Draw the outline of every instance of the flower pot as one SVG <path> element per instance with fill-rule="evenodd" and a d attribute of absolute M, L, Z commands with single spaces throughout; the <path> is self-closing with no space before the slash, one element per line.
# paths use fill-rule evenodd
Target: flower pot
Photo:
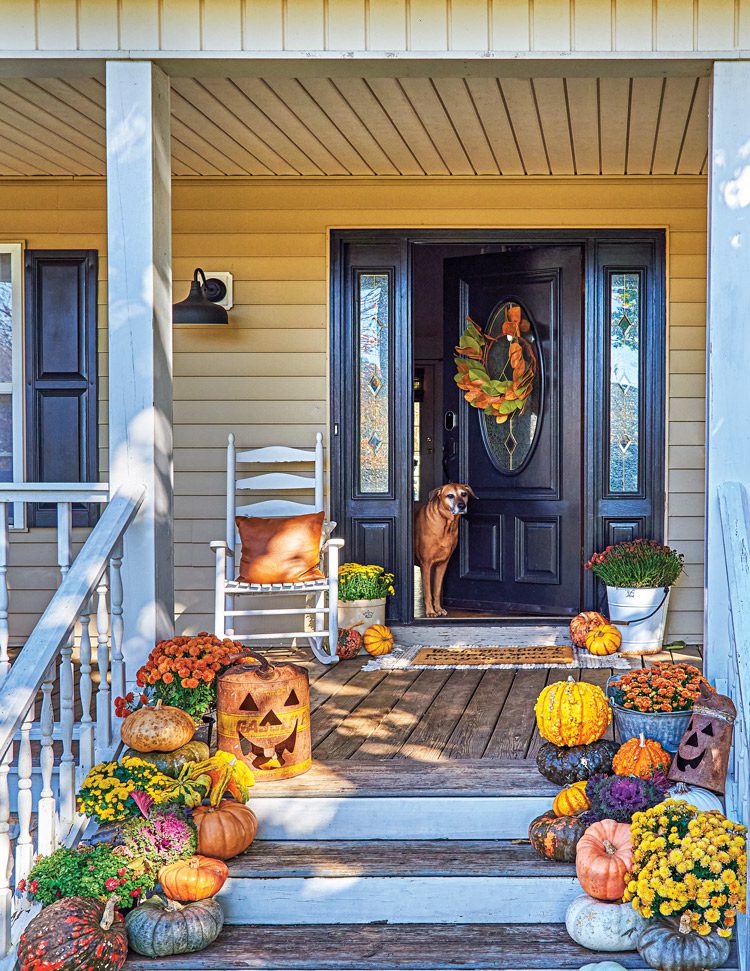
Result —
<path fill-rule="evenodd" d="M 692 711 L 666 712 L 641 712 L 624 708 L 616 704 L 612 697 L 611 683 L 620 676 L 616 675 L 607 680 L 606 692 L 613 714 L 613 720 L 622 744 L 632 738 L 638 738 L 642 732 L 645 737 L 659 742 L 668 753 L 676 752 L 691 717 Z"/>
<path fill-rule="evenodd" d="M 381 599 L 348 601 L 339 601 L 338 608 L 338 621 L 339 627 L 356 629 L 361 635 L 370 627 L 376 624 L 385 625 L 386 598 Z"/>
<path fill-rule="evenodd" d="M 652 588 L 631 588 L 606 586 L 610 622 L 618 627 L 622 635 L 622 642 L 618 652 L 627 655 L 640 655 L 657 653 L 662 650 L 667 610 L 671 588 L 665 593 L 664 587 Z"/>

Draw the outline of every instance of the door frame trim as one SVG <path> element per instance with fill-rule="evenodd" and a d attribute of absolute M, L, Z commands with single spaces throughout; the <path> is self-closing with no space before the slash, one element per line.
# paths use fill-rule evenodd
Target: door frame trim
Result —
<path fill-rule="evenodd" d="M 596 327 L 605 310 L 601 253 L 608 246 L 640 243 L 650 248 L 653 277 L 642 316 L 652 324 L 645 331 L 644 357 L 661 365 L 646 371 L 640 392 L 644 452 L 642 494 L 629 499 L 634 524 L 647 518 L 652 524 L 649 532 L 656 537 L 665 537 L 666 501 L 666 406 L 668 393 L 666 251 L 667 227 L 638 229 L 368 229 L 330 229 L 330 346 L 329 415 L 332 431 L 337 424 L 339 434 L 331 434 L 330 461 L 330 487 L 331 517 L 342 523 L 346 504 L 344 492 L 344 430 L 340 414 L 340 390 L 346 387 L 344 280 L 345 244 L 398 244 L 404 278 L 396 285 L 394 319 L 405 325 L 394 333 L 394 341 L 400 345 L 404 370 L 409 377 L 413 373 L 412 256 L 417 244 L 479 244 L 516 246 L 533 245 L 581 245 L 583 253 L 583 317 L 584 387 L 582 503 L 582 552 L 606 545 L 605 522 L 617 516 L 613 501 L 604 493 L 602 436 L 597 419 L 604 414 L 603 367 L 608 361 L 602 338 L 604 327 Z M 601 607 L 603 592 L 590 573 L 584 575 L 583 608 Z M 413 594 L 412 570 L 400 579 L 408 615 L 412 614 Z M 412 398 L 410 393 L 405 411 L 410 446 L 412 439 Z M 413 531 L 409 522 L 405 536 L 409 562 L 413 561 Z M 415 622 L 413 618 L 401 617 L 400 622 Z M 644 400 L 650 401 L 648 411 L 643 409 Z"/>

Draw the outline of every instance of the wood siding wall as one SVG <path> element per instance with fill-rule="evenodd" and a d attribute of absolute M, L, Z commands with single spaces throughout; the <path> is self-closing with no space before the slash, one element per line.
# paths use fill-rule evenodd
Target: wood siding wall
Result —
<path fill-rule="evenodd" d="M 685 552 L 687 573 L 673 594 L 669 635 L 697 643 L 702 637 L 706 243 L 706 182 L 702 179 L 524 179 L 363 180 L 227 181 L 177 182 L 174 189 L 173 242 L 175 294 L 184 295 L 194 266 L 234 273 L 235 301 L 229 328 L 175 330 L 176 597 L 180 630 L 198 630 L 210 626 L 212 563 L 208 542 L 222 534 L 224 449 L 227 431 L 234 430 L 242 447 L 273 443 L 306 446 L 327 420 L 327 269 L 329 228 L 388 227 L 668 228 L 669 416 L 668 539 Z M 106 478 L 106 314 L 105 201 L 103 184 L 0 182 L 0 240 L 23 240 L 33 248 L 97 248 L 100 253 L 100 470 Z M 14 634 L 24 634 L 42 609 L 55 575 L 49 530 L 15 536 L 10 561 Z"/>
<path fill-rule="evenodd" d="M 229 0 L 15 0 L 4 0 L 0 50 L 72 53 L 131 52 L 287 52 L 291 53 L 380 51 L 387 52 L 580 52 L 687 53 L 734 51 L 750 48 L 750 2 L 744 0 L 533 0 Z"/>

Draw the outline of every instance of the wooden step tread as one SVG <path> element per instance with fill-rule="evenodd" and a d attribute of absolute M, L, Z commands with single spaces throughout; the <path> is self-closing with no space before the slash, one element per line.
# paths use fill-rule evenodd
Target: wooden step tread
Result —
<path fill-rule="evenodd" d="M 408 969 L 412 971 L 466 971 L 491 968 L 499 971 L 572 970 L 591 962 L 614 960 L 629 969 L 643 969 L 645 965 L 636 952 L 618 953 L 591 952 L 572 943 L 562 924 L 535 925 L 359 924 L 355 925 L 227 926 L 213 945 L 199 953 L 159 959 L 145 959 L 131 953 L 126 966 L 127 971 L 288 971 L 385 971 L 389 969 Z M 726 969 L 736 969 L 736 955 L 733 951 Z"/>
<path fill-rule="evenodd" d="M 315 761 L 309 771 L 293 779 L 256 784 L 251 792 L 251 799 L 298 797 L 342 798 L 353 797 L 538 797 L 554 796 L 559 790 L 540 775 L 533 760 L 493 759 L 435 762 L 421 762 L 395 758 L 358 762 L 349 760 L 335 761 Z"/>
<path fill-rule="evenodd" d="M 350 841 L 305 841 L 255 842 L 246 854 L 229 861 L 231 878 L 371 877 L 500 877 L 566 877 L 575 875 L 575 866 L 541 859 L 528 843 L 504 840 L 407 840 L 403 841 L 373 840 Z"/>

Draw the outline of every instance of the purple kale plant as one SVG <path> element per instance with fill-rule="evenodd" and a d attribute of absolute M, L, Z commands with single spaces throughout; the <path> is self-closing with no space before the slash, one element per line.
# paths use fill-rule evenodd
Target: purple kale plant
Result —
<path fill-rule="evenodd" d="M 188 858 L 195 854 L 197 847 L 197 830 L 192 821 L 184 810 L 175 806 L 163 807 L 154 806 L 150 810 L 146 818 L 136 817 L 123 824 L 122 836 L 125 849 L 129 856 L 142 861 L 146 867 L 155 865 L 159 867 L 180 859 Z"/>
<path fill-rule="evenodd" d="M 669 784 L 665 776 L 660 772 L 648 779 L 643 779 L 636 776 L 607 776 L 599 774 L 591 777 L 586 786 L 586 794 L 591 806 L 580 818 L 587 826 L 602 819 L 612 819 L 618 822 L 630 823 L 634 814 L 656 805 L 665 799 Z"/>

